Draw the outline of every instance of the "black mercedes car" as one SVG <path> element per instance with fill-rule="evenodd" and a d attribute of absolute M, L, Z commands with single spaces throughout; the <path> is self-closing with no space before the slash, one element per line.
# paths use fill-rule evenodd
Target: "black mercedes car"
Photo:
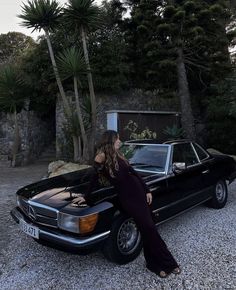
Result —
<path fill-rule="evenodd" d="M 141 236 L 133 219 L 125 215 L 120 208 L 115 188 L 106 182 L 100 182 L 90 195 L 89 204 L 78 204 L 78 199 L 88 188 L 93 170 L 92 168 L 81 170 L 42 180 L 19 189 L 16 194 L 17 200 L 17 205 L 11 212 L 12 217 L 19 224 L 22 231 L 40 242 L 72 249 L 87 249 L 99 245 L 108 259 L 120 264 L 128 263 L 137 257 L 141 250 L 142 246 Z M 154 221 L 157 225 L 202 203 L 214 208 L 219 209 L 225 206 L 228 194 L 227 185 L 236 178 L 236 163 L 232 157 L 225 155 L 216 155 L 211 154 L 196 143 L 186 140 L 172 141 L 160 144 L 152 140 L 126 141 L 121 149 L 132 166 L 144 179 L 153 195 L 153 201 L 151 207 Z"/>

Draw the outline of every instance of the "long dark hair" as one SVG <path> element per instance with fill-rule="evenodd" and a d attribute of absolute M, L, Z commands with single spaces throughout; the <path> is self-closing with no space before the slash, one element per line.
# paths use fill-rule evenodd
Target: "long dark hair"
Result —
<path fill-rule="evenodd" d="M 102 135 L 99 143 L 97 147 L 97 151 L 96 154 L 103 153 L 105 154 L 105 160 L 104 164 L 105 168 L 109 173 L 111 177 L 114 177 L 114 170 L 118 171 L 119 169 L 119 165 L 117 159 L 118 156 L 123 159 L 125 160 L 125 159 L 121 153 L 115 149 L 114 145 L 119 136 L 117 132 L 113 130 L 106 130 Z"/>

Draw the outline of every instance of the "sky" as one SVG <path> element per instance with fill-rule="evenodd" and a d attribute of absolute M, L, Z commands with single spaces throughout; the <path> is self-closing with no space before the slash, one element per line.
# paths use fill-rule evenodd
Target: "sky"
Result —
<path fill-rule="evenodd" d="M 34 32 L 32 35 L 31 31 L 33 30 L 23 27 L 20 25 L 21 19 L 16 16 L 21 13 L 21 6 L 23 2 L 27 3 L 27 0 L 24 1 L 20 0 L 0 0 L 0 34 L 14 31 L 23 33 L 32 37 L 36 39 L 39 34 L 40 33 Z M 66 0 L 56 0 L 61 4 L 63 4 L 67 2 Z M 101 2 L 98 0 L 97 3 Z"/>

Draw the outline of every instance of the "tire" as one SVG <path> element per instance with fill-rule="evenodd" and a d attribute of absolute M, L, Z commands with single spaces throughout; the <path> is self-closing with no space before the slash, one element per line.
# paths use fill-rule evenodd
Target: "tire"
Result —
<path fill-rule="evenodd" d="M 208 206 L 209 206 L 216 209 L 220 209 L 224 207 L 227 201 L 228 195 L 228 190 L 227 185 L 225 180 L 219 180 L 216 184 L 214 188 L 213 196 L 212 199 L 208 202 Z"/>
<path fill-rule="evenodd" d="M 123 215 L 119 215 L 114 221 L 111 230 L 111 232 L 102 249 L 104 256 L 109 260 L 117 264 L 126 264 L 134 260 L 139 254 L 142 248 L 141 234 L 137 228 L 137 226 L 132 218 Z"/>

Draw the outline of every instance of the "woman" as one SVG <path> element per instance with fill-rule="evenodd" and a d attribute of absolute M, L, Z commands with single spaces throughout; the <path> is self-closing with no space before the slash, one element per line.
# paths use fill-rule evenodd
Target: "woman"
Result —
<path fill-rule="evenodd" d="M 112 130 L 106 130 L 102 136 L 95 158 L 95 168 L 107 178 L 116 188 L 121 206 L 124 211 L 135 220 L 141 234 L 143 242 L 144 256 L 146 261 L 146 265 L 148 269 L 163 278 L 167 277 L 169 273 L 180 274 L 180 269 L 177 263 L 169 251 L 166 245 L 158 233 L 151 216 L 151 211 L 149 206 L 152 202 L 152 195 L 142 179 L 123 156 L 119 151 L 121 143 L 118 133 Z M 89 195 L 85 195 L 85 201 L 89 199 Z"/>

